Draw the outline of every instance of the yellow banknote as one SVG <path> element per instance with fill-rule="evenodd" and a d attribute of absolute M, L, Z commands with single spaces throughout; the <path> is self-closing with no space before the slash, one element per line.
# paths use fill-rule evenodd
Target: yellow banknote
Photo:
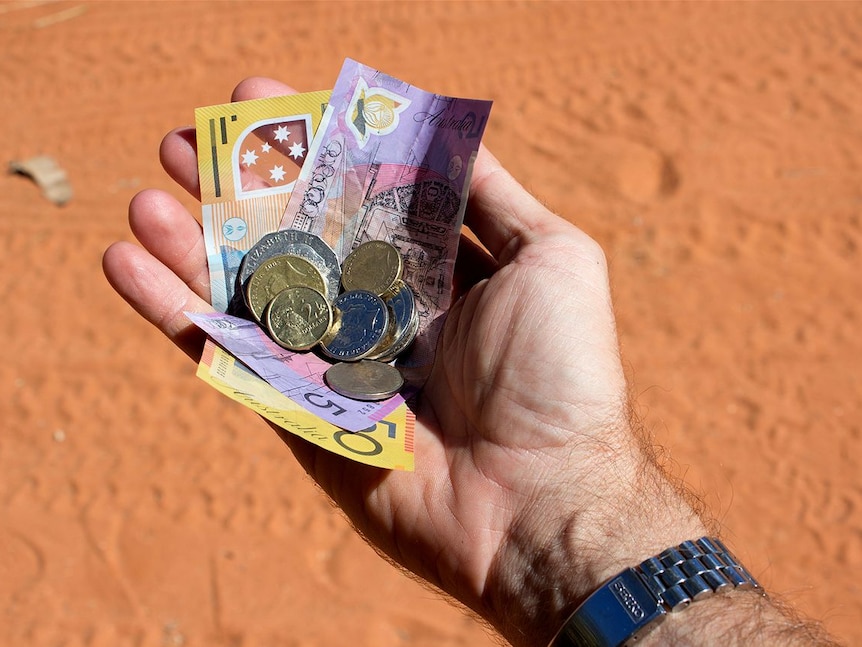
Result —
<path fill-rule="evenodd" d="M 217 310 L 225 312 L 234 294 L 236 273 L 242 257 L 263 235 L 277 230 L 285 207 L 329 99 L 331 91 L 320 91 L 196 108 L 195 115 L 203 225 L 211 282 L 211 302 Z"/>
<path fill-rule="evenodd" d="M 257 376 L 211 340 L 207 340 L 196 375 L 225 395 L 251 409 L 280 427 L 320 447 L 355 461 L 382 468 L 410 471 L 414 470 L 414 436 L 415 416 L 405 402 L 370 429 L 358 432 L 349 432 L 326 422 L 294 402 Z"/>

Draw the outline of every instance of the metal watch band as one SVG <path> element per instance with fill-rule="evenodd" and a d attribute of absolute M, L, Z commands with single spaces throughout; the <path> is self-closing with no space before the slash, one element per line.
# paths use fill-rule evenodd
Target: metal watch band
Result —
<path fill-rule="evenodd" d="M 632 644 L 664 619 L 667 614 L 687 607 L 691 602 L 702 599 L 720 591 L 734 589 L 759 589 L 759 584 L 718 538 L 703 537 L 693 541 L 686 541 L 642 562 L 638 566 L 627 569 L 609 580 L 578 607 L 552 641 L 549 647 L 615 647 Z"/>

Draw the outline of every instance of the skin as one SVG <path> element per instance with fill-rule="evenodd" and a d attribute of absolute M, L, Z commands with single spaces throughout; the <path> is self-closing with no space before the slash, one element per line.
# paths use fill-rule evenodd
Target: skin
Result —
<path fill-rule="evenodd" d="M 588 235 L 548 210 L 525 191 L 486 149 L 481 150 L 475 165 L 465 222 L 485 249 L 463 237 L 455 274 L 456 297 L 440 339 L 434 369 L 418 400 L 415 442 L 418 459 L 415 473 L 389 472 L 348 461 L 277 429 L 297 460 L 382 555 L 442 590 L 480 616 L 513 645 L 546 645 L 578 603 L 615 573 L 684 540 L 717 532 L 699 512 L 692 496 L 663 474 L 631 413 L 619 352 L 604 253 Z M 103 270 L 116 291 L 190 357 L 197 361 L 205 338 L 182 313 L 211 311 L 203 232 L 194 217 L 171 195 L 148 189 L 135 196 L 129 207 L 129 223 L 141 246 L 118 241 L 104 253 Z M 773 601 L 757 593 L 735 592 L 699 603 L 650 634 L 644 644 L 707 643 L 719 628 L 724 643 L 774 631 L 786 643 L 818 639 L 812 625 L 793 619 Z M 194 130 L 186 127 L 167 134 L 159 151 L 164 168 L 182 188 L 199 198 Z M 233 101 L 292 93 L 293 89 L 273 80 L 252 77 L 235 88 Z"/>

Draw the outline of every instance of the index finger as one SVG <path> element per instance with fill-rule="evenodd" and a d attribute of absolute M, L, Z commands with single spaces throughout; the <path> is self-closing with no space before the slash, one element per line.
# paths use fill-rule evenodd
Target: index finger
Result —
<path fill-rule="evenodd" d="M 564 232 L 585 234 L 560 217 L 550 211 L 535 198 L 515 179 L 485 147 L 481 146 L 474 166 L 465 218 L 465 223 L 476 235 L 479 240 L 501 264 L 505 264 L 525 244 L 547 235 Z"/>

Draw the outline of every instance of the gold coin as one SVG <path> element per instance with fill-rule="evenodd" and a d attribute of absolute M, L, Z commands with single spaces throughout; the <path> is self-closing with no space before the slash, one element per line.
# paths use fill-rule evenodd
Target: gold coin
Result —
<path fill-rule="evenodd" d="M 378 295 L 383 295 L 390 291 L 400 278 L 403 270 L 403 261 L 398 249 L 389 243 L 379 240 L 374 240 L 362 244 L 347 256 L 342 265 L 342 284 L 346 291 L 359 290 L 366 290 Z"/>
<path fill-rule="evenodd" d="M 321 274 L 312 263 L 298 256 L 292 255 L 279 255 L 266 261 L 254 272 L 249 280 L 247 290 L 247 301 L 249 309 L 258 322 L 262 322 L 263 314 L 267 305 L 279 292 L 290 287 L 309 287 L 326 296 L 326 284 Z"/>
<path fill-rule="evenodd" d="M 264 320 L 272 338 L 280 345 L 291 350 L 298 351 L 308 350 L 318 343 L 327 332 L 332 322 L 332 310 L 324 295 L 315 289 L 303 286 L 284 289 L 278 293 L 266 306 Z"/>

